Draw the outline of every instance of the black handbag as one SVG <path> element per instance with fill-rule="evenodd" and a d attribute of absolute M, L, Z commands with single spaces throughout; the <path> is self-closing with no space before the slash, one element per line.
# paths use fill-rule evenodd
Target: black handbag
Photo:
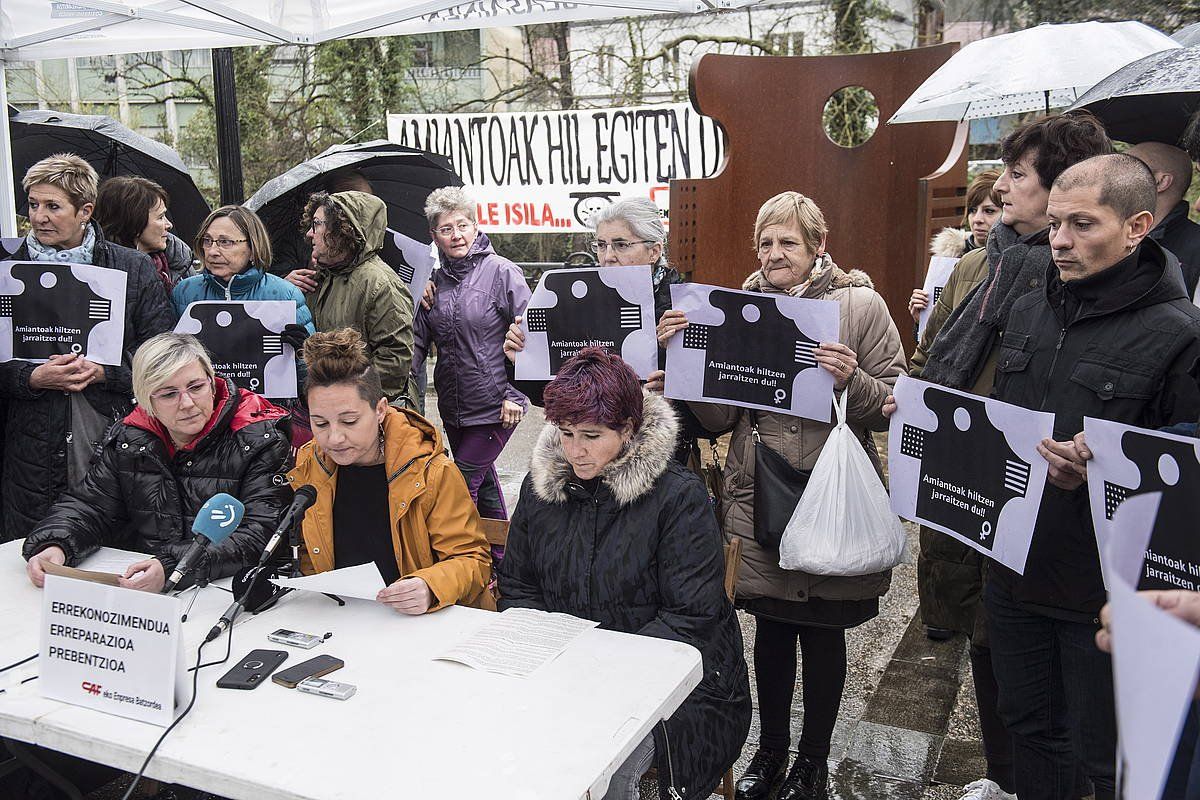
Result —
<path fill-rule="evenodd" d="M 785 529 L 807 485 L 811 472 L 795 468 L 780 454 L 761 441 L 758 430 L 757 414 L 751 410 L 751 427 L 754 443 L 755 476 L 754 481 L 754 536 L 759 545 L 774 550 L 778 549 Z"/>

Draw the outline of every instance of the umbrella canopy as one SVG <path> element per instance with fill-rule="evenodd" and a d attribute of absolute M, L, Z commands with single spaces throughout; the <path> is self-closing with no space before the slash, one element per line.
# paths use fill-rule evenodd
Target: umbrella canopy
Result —
<path fill-rule="evenodd" d="M 1056 25 L 1047 24 L 970 43 L 944 63 L 914 93 L 891 118 L 888 124 L 929 121 L 964 121 L 1070 105 L 1101 79 L 1123 66 L 1152 53 L 1180 47 L 1173 39 L 1139 22 L 1086 22 Z"/>
<path fill-rule="evenodd" d="M 462 186 L 462 181 L 444 156 L 401 146 L 382 139 L 359 144 L 335 146 L 268 181 L 246 202 L 246 206 L 256 211 L 272 235 L 273 245 L 277 247 L 293 235 L 297 240 L 302 236 L 299 230 L 300 216 L 310 194 L 324 190 L 334 173 L 355 171 L 371 184 L 373 193 L 382 199 L 387 207 L 388 227 L 423 242 L 430 242 L 429 227 L 423 212 L 425 200 L 434 189 L 446 186 Z"/>
<path fill-rule="evenodd" d="M 1183 47 L 1190 47 L 1194 45 L 1200 44 L 1200 21 L 1184 27 L 1172 34 L 1171 38 L 1177 42 Z"/>
<path fill-rule="evenodd" d="M 96 169 L 101 179 L 122 175 L 146 177 L 164 187 L 170 197 L 169 214 L 177 236 L 190 241 L 211 209 L 198 189 L 180 156 L 166 145 L 136 133 L 109 117 L 100 115 L 81 115 L 41 110 L 29 110 L 10 115 L 9 120 L 13 156 L 12 173 L 15 186 L 19 186 L 24 174 L 33 164 L 53 154 L 68 152 L 82 157 Z M 27 214 L 27 199 L 22 193 L 18 198 L 17 212 Z"/>
<path fill-rule="evenodd" d="M 1190 118 L 1200 107 L 1200 44 L 1190 47 L 1155 53 L 1118 70 L 1100 82 L 1079 99 L 1073 108 L 1086 108 L 1103 121 L 1111 138 L 1131 143 L 1154 141 L 1174 145 L 1178 143 Z"/>

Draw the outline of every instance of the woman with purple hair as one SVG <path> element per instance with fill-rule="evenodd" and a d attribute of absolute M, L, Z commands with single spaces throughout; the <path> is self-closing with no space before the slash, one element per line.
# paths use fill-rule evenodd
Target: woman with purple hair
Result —
<path fill-rule="evenodd" d="M 546 424 L 535 446 L 528 475 L 512 518 L 505 557 L 499 566 L 500 608 L 521 607 L 566 613 L 600 622 L 602 628 L 684 642 L 697 648 L 703 657 L 704 679 L 671 718 L 661 722 L 614 775 L 604 800 L 636 798 L 639 777 L 652 765 L 657 766 L 661 797 L 705 798 L 736 759 L 749 729 L 751 706 L 742 639 L 734 609 L 723 588 L 723 541 L 706 492 L 699 478 L 671 458 L 680 428 L 672 408 L 661 396 L 643 391 L 635 373 L 620 357 L 590 346 L 566 362 L 544 392 Z"/>

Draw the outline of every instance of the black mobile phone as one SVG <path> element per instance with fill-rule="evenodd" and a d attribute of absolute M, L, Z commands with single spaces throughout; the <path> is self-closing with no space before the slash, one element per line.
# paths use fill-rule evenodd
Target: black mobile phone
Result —
<path fill-rule="evenodd" d="M 255 649 L 246 655 L 240 662 L 217 681 L 217 687 L 222 688 L 250 690 L 256 688 L 281 664 L 288 658 L 287 651 L 277 650 Z"/>
<path fill-rule="evenodd" d="M 344 662 L 340 659 L 329 655 L 321 655 L 273 675 L 272 680 L 277 684 L 290 688 L 294 688 L 302 681 L 308 678 L 323 676 L 344 666 Z"/>

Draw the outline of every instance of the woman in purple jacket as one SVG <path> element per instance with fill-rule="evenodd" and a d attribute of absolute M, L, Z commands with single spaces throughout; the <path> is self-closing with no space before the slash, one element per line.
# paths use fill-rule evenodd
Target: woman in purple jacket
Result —
<path fill-rule="evenodd" d="M 424 209 L 441 256 L 441 265 L 432 278 L 435 290 L 428 309 L 422 303 L 414 323 L 414 372 L 424 369 L 424 359 L 431 343 L 436 345 L 438 355 L 434 375 L 439 413 L 456 462 L 482 517 L 507 519 L 507 513 L 494 464 L 526 410 L 528 400 L 508 383 L 503 352 L 504 335 L 516 316 L 522 314 L 532 294 L 519 267 L 495 253 L 486 235 L 477 229 L 475 202 L 459 187 L 445 187 L 430 193 Z"/>

